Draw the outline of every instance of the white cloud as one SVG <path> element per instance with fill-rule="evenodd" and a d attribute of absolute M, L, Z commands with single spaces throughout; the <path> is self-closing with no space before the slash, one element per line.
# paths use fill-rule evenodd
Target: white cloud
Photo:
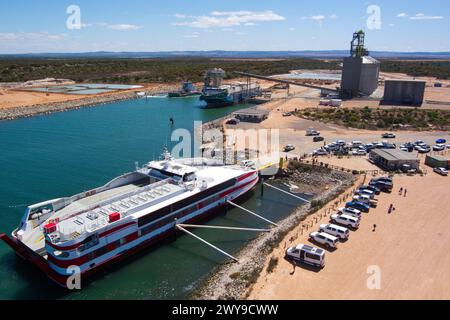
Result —
<path fill-rule="evenodd" d="M 400 13 L 396 16 L 399 18 L 403 18 L 408 16 L 408 14 L 404 13 Z"/>
<path fill-rule="evenodd" d="M 293 27 L 291 27 L 287 30 L 291 31 L 295 31 L 297 29 Z"/>
<path fill-rule="evenodd" d="M 130 24 L 111 24 L 103 22 L 98 22 L 100 23 L 96 23 L 96 25 L 110 29 L 120 31 L 131 31 L 138 30 L 143 28 L 144 27 Z"/>
<path fill-rule="evenodd" d="M 313 16 L 307 16 L 300 18 L 303 20 L 311 20 L 318 21 L 319 25 L 322 26 L 323 22 L 326 18 L 324 15 L 315 15 Z"/>
<path fill-rule="evenodd" d="M 184 19 L 188 17 L 188 16 L 184 14 L 179 14 L 177 13 L 173 15 L 174 17 L 180 19 Z"/>
<path fill-rule="evenodd" d="M 335 14 L 333 14 L 329 17 L 332 19 L 333 19 L 333 20 L 338 18 L 339 17 Z"/>
<path fill-rule="evenodd" d="M 14 33 L 0 33 L 0 52 L 4 53 L 11 52 L 9 53 L 42 52 L 52 50 L 56 50 L 61 51 L 67 47 L 68 34 L 52 34 L 45 32 L 16 32 Z"/>
<path fill-rule="evenodd" d="M 317 16 L 312 16 L 311 19 L 314 20 L 320 21 L 325 19 L 326 18 L 322 15 L 315 15 Z"/>
<path fill-rule="evenodd" d="M 413 20 L 441 20 L 445 18 L 442 16 L 428 16 L 422 13 L 418 13 L 414 16 L 412 16 L 408 19 Z"/>
<path fill-rule="evenodd" d="M 142 28 L 142 26 L 133 25 L 129 24 L 116 24 L 114 25 L 108 25 L 109 30 L 110 29 L 123 31 L 134 30 L 138 30 Z"/>
<path fill-rule="evenodd" d="M 249 26 L 254 26 L 258 22 L 281 21 L 285 20 L 285 17 L 279 15 L 271 11 L 263 11 L 259 12 L 253 11 L 214 11 L 208 16 L 188 16 L 180 14 L 174 15 L 179 19 L 189 20 L 190 21 L 174 22 L 173 25 L 178 26 L 185 26 L 195 28 L 204 28 L 204 29 L 217 27 L 224 28 L 244 25 Z"/>
<path fill-rule="evenodd" d="M 67 36 L 64 34 L 50 34 L 45 32 L 31 33 L 21 32 L 17 32 L 19 33 L 0 33 L 0 40 L 5 41 L 57 41 L 62 40 Z"/>

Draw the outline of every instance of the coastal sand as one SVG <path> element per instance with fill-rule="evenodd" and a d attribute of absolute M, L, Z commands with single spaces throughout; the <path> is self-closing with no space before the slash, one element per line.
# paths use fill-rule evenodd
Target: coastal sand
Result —
<path fill-rule="evenodd" d="M 82 99 L 88 97 L 85 95 L 77 95 L 55 94 L 49 94 L 48 96 L 44 93 L 8 90 L 4 90 L 0 96 L 0 109 L 4 109 L 11 108 L 19 106 L 32 106 L 32 105 L 49 103 L 70 101 Z"/>
<path fill-rule="evenodd" d="M 450 204 L 448 200 L 450 180 L 432 172 L 424 177 L 417 176 L 411 177 L 404 176 L 395 178 L 395 191 L 391 194 L 383 194 L 379 196 L 379 206 L 363 217 L 361 226 L 358 231 L 352 232 L 349 240 L 341 244 L 335 252 L 326 252 L 326 267 L 318 273 L 298 266 L 293 274 L 293 266 L 284 259 L 284 244 L 293 245 L 300 243 L 309 243 L 307 233 L 316 230 L 321 223 L 327 223 L 329 218 L 325 218 L 291 244 L 289 240 L 293 235 L 299 233 L 299 229 L 292 231 L 272 255 L 279 258 L 279 263 L 274 272 L 269 274 L 265 271 L 260 275 L 249 297 L 251 299 L 450 299 L 450 233 L 448 229 L 450 222 Z M 378 266 L 381 271 L 381 290 L 369 290 L 366 285 L 370 275 L 366 272 L 370 266 Z M 399 196 L 397 192 L 401 186 L 408 190 L 407 197 Z M 387 214 L 388 208 L 391 203 L 397 208 L 393 214 Z M 373 224 L 378 225 L 373 233 Z"/>
<path fill-rule="evenodd" d="M 133 89 L 100 94 L 86 95 L 63 94 L 49 93 L 48 95 L 45 93 L 20 90 L 5 90 L 7 89 L 0 90 L 0 109 L 6 109 L 18 107 L 31 107 L 37 105 L 41 105 L 53 103 L 62 103 L 76 100 L 80 100 L 88 98 L 103 97 L 120 94 L 121 93 L 126 94 L 131 92 L 163 90 L 175 85 L 173 84 L 143 84 L 143 88 Z"/>

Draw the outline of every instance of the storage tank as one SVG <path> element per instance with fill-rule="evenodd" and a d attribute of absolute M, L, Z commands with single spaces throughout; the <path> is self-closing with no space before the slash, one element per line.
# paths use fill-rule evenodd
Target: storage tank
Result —
<path fill-rule="evenodd" d="M 383 104 L 394 104 L 398 105 L 419 106 L 423 105 L 425 91 L 426 81 L 414 80 L 386 80 L 384 93 Z"/>

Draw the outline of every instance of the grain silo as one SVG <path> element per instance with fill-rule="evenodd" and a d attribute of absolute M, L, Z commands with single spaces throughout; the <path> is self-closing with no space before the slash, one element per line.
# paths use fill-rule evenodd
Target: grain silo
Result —
<path fill-rule="evenodd" d="M 351 45 L 350 56 L 345 58 L 344 57 L 341 87 L 341 94 L 343 98 L 350 98 L 362 96 L 369 96 L 377 89 L 380 70 L 380 62 L 377 60 L 369 56 L 369 51 L 364 47 L 365 34 L 362 30 L 354 33 Z"/>

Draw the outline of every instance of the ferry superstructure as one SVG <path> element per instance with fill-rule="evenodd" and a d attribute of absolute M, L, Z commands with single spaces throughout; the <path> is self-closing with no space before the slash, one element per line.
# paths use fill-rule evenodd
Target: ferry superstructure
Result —
<path fill-rule="evenodd" d="M 12 237 L 2 234 L 0 238 L 16 251 L 18 255 L 35 264 L 59 285 L 66 286 L 67 279 L 73 272 L 73 266 L 78 267 L 83 278 L 96 271 L 159 241 L 175 232 L 176 224 L 197 222 L 249 191 L 258 183 L 259 178 L 257 170 L 244 166 L 225 166 L 206 159 L 183 159 L 175 160 L 166 155 L 164 160 L 150 162 L 134 172 L 125 174 L 98 188 L 69 197 L 52 200 L 29 206 L 26 210 L 19 227 L 12 232 Z"/>

